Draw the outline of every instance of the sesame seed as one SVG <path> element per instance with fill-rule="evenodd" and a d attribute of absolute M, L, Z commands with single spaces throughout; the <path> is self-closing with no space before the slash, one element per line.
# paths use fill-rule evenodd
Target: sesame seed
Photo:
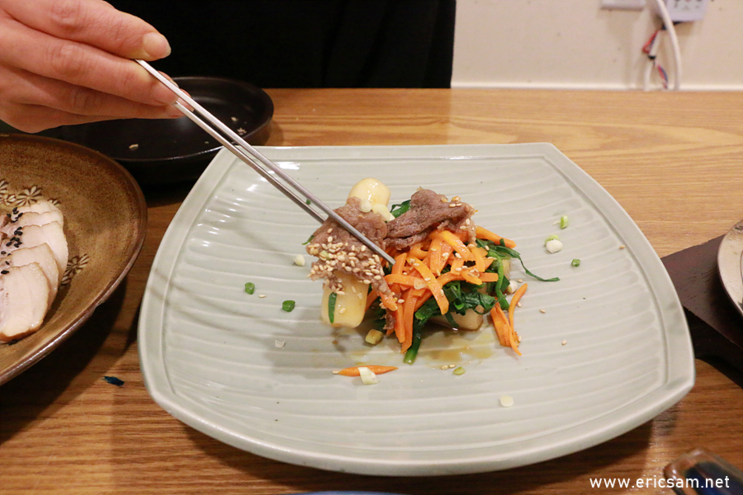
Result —
<path fill-rule="evenodd" d="M 543 309 L 538 310 L 541 312 L 539 313 L 543 313 L 543 314 L 547 312 L 545 311 L 547 310 Z"/>
<path fill-rule="evenodd" d="M 567 344 L 567 340 L 563 340 L 561 344 L 563 345 L 563 346 Z"/>
<path fill-rule="evenodd" d="M 266 296 L 265 294 L 261 294 L 260 293 L 259 298 L 265 298 Z"/>

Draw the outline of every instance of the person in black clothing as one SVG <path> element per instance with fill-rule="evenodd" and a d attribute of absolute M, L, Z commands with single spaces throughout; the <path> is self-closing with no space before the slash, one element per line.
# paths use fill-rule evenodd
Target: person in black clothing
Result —
<path fill-rule="evenodd" d="M 175 118 L 181 114 L 170 105 L 176 98 L 130 59 L 141 58 L 173 77 L 186 75 L 219 76 L 242 80 L 264 88 L 293 87 L 450 87 L 453 50 L 455 0 L 113 0 L 112 4 L 97 0 L 0 0 L 0 119 L 22 131 L 33 132 L 62 125 L 121 118 Z"/>

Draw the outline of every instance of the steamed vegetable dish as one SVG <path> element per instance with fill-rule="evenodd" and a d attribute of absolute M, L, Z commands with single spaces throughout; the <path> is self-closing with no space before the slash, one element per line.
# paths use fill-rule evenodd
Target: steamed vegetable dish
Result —
<path fill-rule="evenodd" d="M 310 274 L 311 279 L 325 279 L 321 316 L 326 323 L 339 327 L 356 327 L 368 316 L 375 319 L 375 328 L 365 337 L 368 343 L 375 343 L 385 336 L 395 336 L 408 363 L 414 362 L 427 323 L 434 322 L 462 330 L 478 330 L 489 314 L 501 345 L 509 347 L 519 354 L 519 337 L 514 328 L 514 308 L 528 285 L 515 288 L 509 279 L 512 259 L 521 259 L 514 242 L 475 224 L 472 218 L 476 210 L 456 196 L 450 199 L 427 189 L 418 189 L 410 199 L 389 209 L 390 190 L 376 179 L 364 179 L 351 190 L 345 205 L 335 210 L 338 214 L 394 258 L 395 263 L 390 266 L 330 218 L 314 233 L 306 247 L 308 253 L 318 258 L 313 264 Z M 506 294 L 513 294 L 509 303 Z"/>

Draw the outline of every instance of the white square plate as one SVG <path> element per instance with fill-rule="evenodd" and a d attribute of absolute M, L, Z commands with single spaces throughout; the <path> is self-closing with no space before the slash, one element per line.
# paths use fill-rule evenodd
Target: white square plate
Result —
<path fill-rule="evenodd" d="M 529 270 L 544 277 L 560 276 L 560 282 L 545 283 L 529 278 L 517 262 L 511 276 L 530 284 L 521 308 L 516 311 L 516 327 L 522 338 L 521 358 L 497 344 L 489 324 L 473 333 L 436 332 L 425 336 L 415 365 L 404 365 L 393 338 L 374 348 L 363 345 L 362 331 L 335 332 L 318 320 L 322 283 L 307 280 L 308 268 L 292 264 L 317 224 L 252 170 L 224 151 L 215 158 L 184 202 L 165 235 L 149 277 L 139 323 L 139 349 L 146 386 L 156 402 L 181 421 L 221 441 L 268 458 L 330 470 L 379 475 L 432 475 L 479 472 L 510 468 L 562 456 L 601 443 L 645 423 L 682 398 L 694 384 L 693 352 L 681 305 L 663 265 L 634 222 L 604 189 L 550 144 L 381 147 L 261 148 L 262 152 L 334 208 L 342 205 L 353 183 L 371 175 L 390 186 L 393 203 L 408 199 L 419 186 L 468 202 L 477 209 L 476 223 L 516 241 Z M 357 379 L 333 375 L 332 370 L 362 363 L 399 365 L 399 370 L 380 376 L 380 384 L 365 386 Z M 545 252 L 543 239 L 558 232 L 565 248 L 555 255 Z M 467 370 L 458 376 L 440 366 L 451 363 Z M 282 311 L 282 300 L 296 300 L 295 311 Z M 506 394 L 514 399 L 513 407 L 503 407 L 498 400 Z M 561 231 L 556 221 L 567 214 L 570 226 Z M 256 284 L 255 295 L 243 290 L 246 281 Z M 576 257 L 583 263 L 577 268 L 570 265 Z"/>

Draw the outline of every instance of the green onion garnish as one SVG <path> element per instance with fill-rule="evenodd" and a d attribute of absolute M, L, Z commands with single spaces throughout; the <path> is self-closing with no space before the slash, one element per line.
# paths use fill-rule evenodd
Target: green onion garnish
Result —
<path fill-rule="evenodd" d="M 302 245 L 306 245 L 310 243 L 314 238 L 314 235 L 312 235 L 303 243 L 302 244 Z"/>
<path fill-rule="evenodd" d="M 334 315 L 336 302 L 337 298 L 337 293 L 333 292 L 329 295 L 328 302 L 328 318 L 330 323 L 333 324 L 334 322 Z"/>
<path fill-rule="evenodd" d="M 560 228 L 563 229 L 567 228 L 569 224 L 568 216 L 566 215 L 565 215 L 560 218 Z"/>
<path fill-rule="evenodd" d="M 251 282 L 249 282 L 245 284 L 244 288 L 245 292 L 252 295 L 255 291 L 255 284 Z"/>
<path fill-rule="evenodd" d="M 554 234 L 547 237 L 544 242 L 545 246 L 549 241 L 554 240 L 559 240 L 559 236 L 555 234 Z"/>
<path fill-rule="evenodd" d="M 581 260 L 579 259 L 573 259 L 571 263 L 571 266 L 575 267 L 579 267 L 581 263 Z"/>
<path fill-rule="evenodd" d="M 295 306 L 295 301 L 291 300 L 287 300 L 282 303 L 282 310 L 288 312 L 290 312 L 294 310 Z"/>

